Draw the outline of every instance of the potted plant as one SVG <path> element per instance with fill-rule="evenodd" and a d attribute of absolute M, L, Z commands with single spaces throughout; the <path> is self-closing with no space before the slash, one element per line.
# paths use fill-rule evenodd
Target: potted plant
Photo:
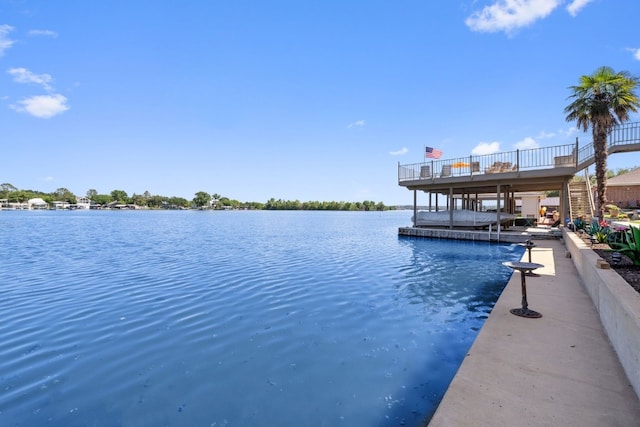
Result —
<path fill-rule="evenodd" d="M 611 204 L 607 205 L 606 206 L 606 207 L 608 210 L 611 218 L 617 218 L 619 214 L 620 210 L 618 206 Z"/>

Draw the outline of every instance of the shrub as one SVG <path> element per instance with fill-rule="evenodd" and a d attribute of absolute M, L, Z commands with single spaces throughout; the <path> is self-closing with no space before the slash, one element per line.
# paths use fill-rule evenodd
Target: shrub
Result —
<path fill-rule="evenodd" d="M 610 250 L 621 253 L 628 257 L 636 266 L 640 266 L 640 225 L 632 223 L 630 223 L 628 228 L 622 228 L 616 231 L 610 236 L 609 241 Z"/>
<path fill-rule="evenodd" d="M 611 233 L 611 229 L 608 222 L 603 220 L 595 221 L 590 224 L 590 229 L 588 230 L 588 234 L 595 238 L 597 242 L 602 243 L 608 243 L 609 237 Z"/>

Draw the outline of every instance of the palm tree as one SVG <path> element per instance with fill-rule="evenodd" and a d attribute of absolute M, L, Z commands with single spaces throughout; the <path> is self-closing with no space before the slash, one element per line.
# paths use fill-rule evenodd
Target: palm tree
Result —
<path fill-rule="evenodd" d="M 586 132 L 591 125 L 593 141 L 597 190 L 597 199 L 600 218 L 603 218 L 606 202 L 607 137 L 611 130 L 616 126 L 629 120 L 629 112 L 637 112 L 640 105 L 638 97 L 634 91 L 639 83 L 639 79 L 628 72 L 624 71 L 616 73 L 612 68 L 605 66 L 599 68 L 591 75 L 581 75 L 579 85 L 569 87 L 574 92 L 569 98 L 574 98 L 573 102 L 565 108 L 566 121 L 577 121 L 577 126 Z"/>

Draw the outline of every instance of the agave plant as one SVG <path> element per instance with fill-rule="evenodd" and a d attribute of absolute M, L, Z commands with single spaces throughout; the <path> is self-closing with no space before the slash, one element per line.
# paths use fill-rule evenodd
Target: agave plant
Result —
<path fill-rule="evenodd" d="M 608 243 L 609 239 L 609 236 L 612 232 L 608 222 L 603 220 L 595 221 L 590 224 L 590 228 L 587 233 L 594 238 L 597 242 L 602 243 Z"/>
<path fill-rule="evenodd" d="M 574 228 L 574 230 L 584 230 L 585 228 L 585 222 L 582 216 L 580 216 L 573 220 Z"/>
<path fill-rule="evenodd" d="M 632 223 L 630 223 L 628 229 L 624 228 L 611 233 L 609 241 L 610 250 L 621 253 L 628 257 L 632 261 L 634 265 L 640 266 L 640 225 Z"/>

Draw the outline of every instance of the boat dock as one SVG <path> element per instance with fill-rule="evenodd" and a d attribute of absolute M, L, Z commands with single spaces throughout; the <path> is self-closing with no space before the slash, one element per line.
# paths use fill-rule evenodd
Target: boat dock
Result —
<path fill-rule="evenodd" d="M 398 233 L 404 236 L 450 239 L 461 240 L 484 241 L 507 243 L 522 243 L 530 239 L 559 239 L 562 235 L 561 229 L 544 226 L 533 227 L 519 226 L 513 226 L 506 229 L 503 228 L 499 230 L 492 227 L 482 230 L 439 228 L 407 227 L 400 227 Z"/>

